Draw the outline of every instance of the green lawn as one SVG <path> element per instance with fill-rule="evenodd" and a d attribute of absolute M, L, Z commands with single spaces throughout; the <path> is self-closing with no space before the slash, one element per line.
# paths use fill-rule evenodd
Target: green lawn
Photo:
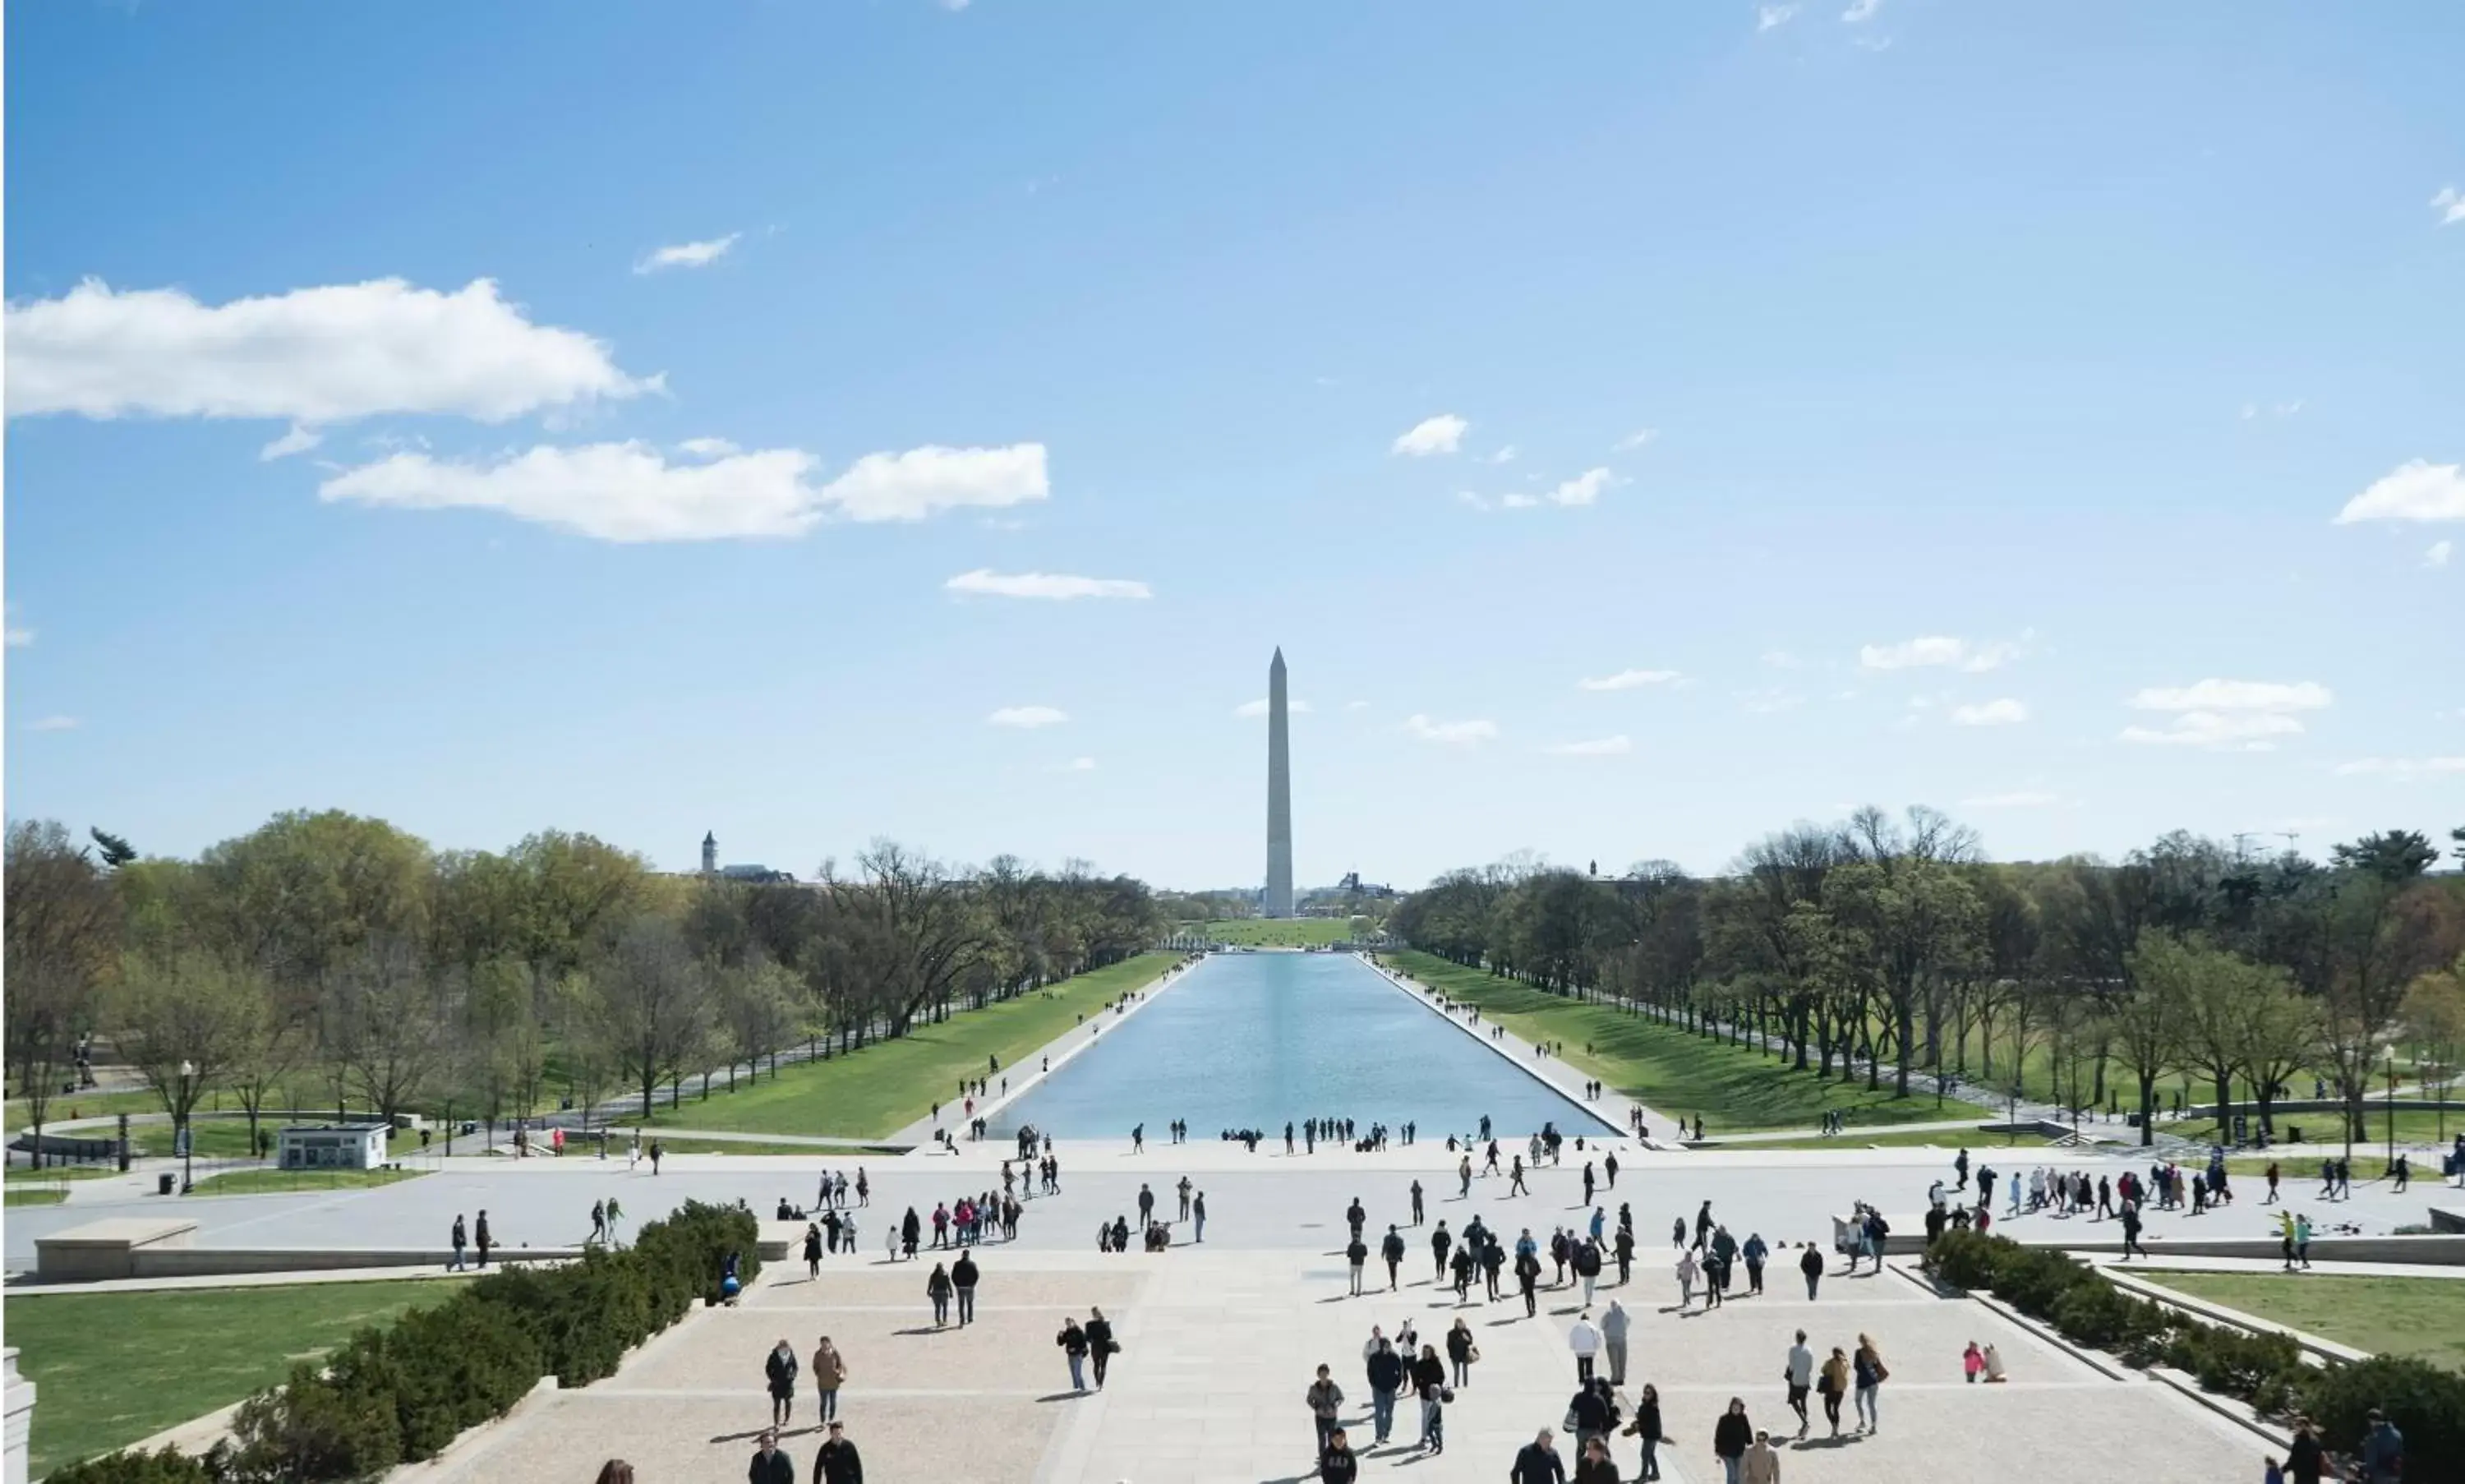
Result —
<path fill-rule="evenodd" d="M 838 1158 L 865 1156 L 894 1156 L 904 1152 L 902 1148 L 881 1145 L 827 1146 L 748 1141 L 728 1141 L 692 1138 L 690 1134 L 660 1133 L 656 1135 L 664 1154 L 782 1156 Z M 622 1141 L 611 1141 L 611 1157 L 619 1157 L 626 1147 Z"/>
<path fill-rule="evenodd" d="M 707 1100 L 689 1099 L 674 1110 L 660 1104 L 651 1122 L 692 1128 L 878 1139 L 927 1116 L 934 1101 L 955 1101 L 960 1077 L 988 1075 L 987 1056 L 998 1056 L 1005 1070 L 1075 1027 L 1080 1013 L 1092 1017 L 1124 991 L 1146 986 L 1179 959 L 1175 953 L 1155 952 L 1073 978 L 1047 990 L 954 1016 L 941 1025 L 921 1026 L 908 1036 L 877 1042 L 845 1056 L 783 1068 L 778 1076 L 743 1084 L 737 1092 L 715 1091 Z"/>
<path fill-rule="evenodd" d="M 163 1112 L 163 1102 L 149 1088 L 124 1092 L 64 1094 L 50 1098 L 45 1111 L 45 1128 L 71 1119 L 128 1113 L 135 1114 Z M 11 1137 L 30 1127 L 31 1121 L 25 1099 L 11 1097 L 0 1109 L 0 1120 Z"/>
<path fill-rule="evenodd" d="M 1565 1061 L 1671 1118 L 1703 1119 L 1707 1132 L 1814 1127 L 1825 1111 L 1844 1111 L 1853 1140 L 1868 1125 L 1992 1117 L 1992 1110 L 1949 1097 L 1939 1103 L 1931 1095 L 1896 1098 L 1888 1086 L 1871 1094 L 1860 1080 L 1846 1084 L 1786 1069 L 1774 1058 L 1744 1048 L 1707 1039 L 1606 1004 L 1564 998 L 1423 953 L 1408 950 L 1383 955 L 1397 967 L 1528 1038 L 1566 1042 Z"/>
<path fill-rule="evenodd" d="M 452 1282 L 392 1280 L 253 1288 L 99 1294 L 12 1294 L 7 1301 L 8 1340 L 21 1349 L 20 1365 L 40 1389 L 32 1438 L 33 1474 L 128 1444 L 241 1399 L 284 1378 L 295 1361 L 318 1357 L 363 1327 L 390 1321 L 411 1307 L 438 1302 L 455 1291 Z"/>
<path fill-rule="evenodd" d="M 2039 1134 L 1990 1135 L 1975 1130 L 1949 1130 L 1887 1132 L 1861 1130 L 1854 1126 L 1842 1136 L 1743 1141 L 1732 1143 L 1708 1139 L 1706 1147 L 1744 1152 L 1762 1149 L 1855 1149 L 1877 1146 L 1893 1148 L 1937 1146 L 1948 1152 L 1957 1149 L 1987 1150 L 2012 1147 L 2049 1148 L 2054 1141 Z"/>
<path fill-rule="evenodd" d="M 6 1180 L 9 1184 L 52 1183 L 66 1181 L 103 1178 L 119 1173 L 115 1165 L 78 1165 L 72 1166 L 47 1165 L 38 1170 L 29 1165 L 11 1164 L 7 1167 Z"/>
<path fill-rule="evenodd" d="M 2141 1274 L 2151 1281 L 2326 1339 L 2373 1352 L 2410 1357 L 2465 1369 L 2465 1279 L 2151 1271 Z"/>
<path fill-rule="evenodd" d="M 369 1169 L 286 1170 L 276 1168 L 253 1168 L 222 1172 L 196 1180 L 193 1194 L 213 1196 L 274 1193 L 381 1186 L 414 1178 L 427 1171 L 387 1168 Z"/>
<path fill-rule="evenodd" d="M 65 1203 L 67 1193 L 64 1188 L 11 1186 L 0 1199 L 9 1207 L 48 1206 Z"/>
<path fill-rule="evenodd" d="M 2465 1127 L 2465 1104 L 2447 1112 L 2444 1136 L 2440 1130 L 2441 1117 L 2436 1110 L 2397 1112 L 2394 1121 L 2399 1145 L 2445 1144 Z M 2342 1120 L 2334 1111 L 2274 1114 L 2273 1122 L 2277 1140 L 2287 1141 L 2289 1125 L 2300 1127 L 2305 1142 L 2341 1143 L 2343 1137 Z M 2207 1142 L 2216 1137 L 2218 1125 L 2214 1119 L 2160 1119 L 2156 1123 L 2157 1132 Z M 2387 1114 L 2374 1111 L 2367 1119 L 2367 1136 L 2355 1141 L 2357 1152 L 2377 1145 L 2384 1147 L 2389 1126 Z M 2255 1131 L 2255 1115 L 2246 1112 L 2247 1125 Z"/>
<path fill-rule="evenodd" d="M 1351 919 L 1308 918 L 1285 919 L 1219 919 L 1186 925 L 1185 929 L 1225 943 L 1239 946 L 1324 946 L 1351 939 Z"/>

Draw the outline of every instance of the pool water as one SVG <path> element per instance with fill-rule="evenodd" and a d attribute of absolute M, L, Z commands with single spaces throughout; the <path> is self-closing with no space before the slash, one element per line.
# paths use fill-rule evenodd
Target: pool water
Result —
<path fill-rule="evenodd" d="M 1055 1138 L 1120 1138 L 1141 1122 L 1159 1141 L 1168 1120 L 1187 1119 L 1192 1139 L 1216 1139 L 1223 1130 L 1255 1126 L 1280 1141 L 1284 1123 L 1313 1117 L 1354 1119 L 1359 1134 L 1378 1120 L 1394 1130 L 1414 1121 L 1425 1143 L 1474 1133 L 1485 1114 L 1499 1137 L 1524 1138 L 1549 1121 L 1568 1136 L 1615 1131 L 1347 954 L 1268 952 L 1216 955 L 1149 1004 L 1106 1028 L 1100 1039 L 1003 1110 L 992 1126 L 998 1136 L 1029 1123 Z"/>

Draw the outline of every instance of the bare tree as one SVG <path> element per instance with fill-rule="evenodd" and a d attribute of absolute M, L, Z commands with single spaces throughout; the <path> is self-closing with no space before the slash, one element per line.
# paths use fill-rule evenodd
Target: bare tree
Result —
<path fill-rule="evenodd" d="M 707 974 L 674 920 L 646 916 L 626 924 L 591 976 L 593 1026 L 612 1063 L 640 1088 L 643 1117 L 649 1118 L 658 1084 L 680 1076 L 686 1058 L 704 1044 L 710 1012 Z"/>

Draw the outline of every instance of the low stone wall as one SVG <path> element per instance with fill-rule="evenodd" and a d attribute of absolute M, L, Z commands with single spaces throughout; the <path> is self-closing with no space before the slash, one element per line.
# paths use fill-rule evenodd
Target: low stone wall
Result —
<path fill-rule="evenodd" d="M 189 1248 L 166 1250 L 142 1250 L 132 1254 L 130 1278 L 158 1278 L 388 1268 L 442 1270 L 452 1261 L 451 1250 L 254 1249 Z M 576 1248 L 491 1249 L 490 1266 L 572 1261 L 582 1257 L 585 1250 Z M 476 1252 L 466 1252 L 466 1263 L 476 1262 Z"/>

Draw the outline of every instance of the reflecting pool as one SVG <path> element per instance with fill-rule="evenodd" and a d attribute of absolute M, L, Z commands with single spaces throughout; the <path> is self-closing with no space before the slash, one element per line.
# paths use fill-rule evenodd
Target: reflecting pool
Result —
<path fill-rule="evenodd" d="M 1008 1107 L 993 1122 L 996 1135 L 1029 1123 L 1057 1138 L 1121 1138 L 1140 1121 L 1159 1142 L 1169 1119 L 1187 1119 L 1192 1140 L 1215 1140 L 1224 1129 L 1257 1126 L 1280 1141 L 1283 1123 L 1314 1117 L 1418 1125 L 1423 1143 L 1472 1133 L 1485 1114 L 1499 1135 L 1523 1137 L 1551 1121 L 1568 1136 L 1614 1130 L 1346 954 L 1263 952 L 1217 955 L 1144 1007 L 1106 1029 L 1101 1037 Z"/>

